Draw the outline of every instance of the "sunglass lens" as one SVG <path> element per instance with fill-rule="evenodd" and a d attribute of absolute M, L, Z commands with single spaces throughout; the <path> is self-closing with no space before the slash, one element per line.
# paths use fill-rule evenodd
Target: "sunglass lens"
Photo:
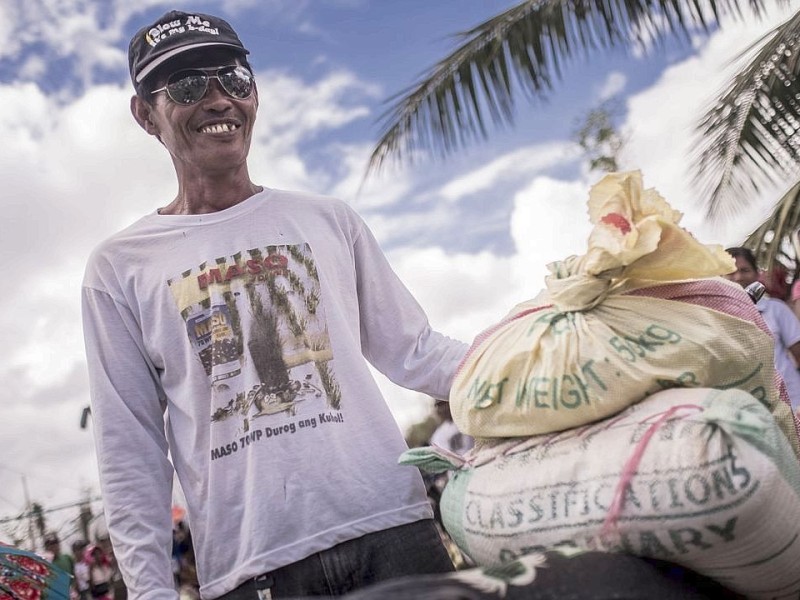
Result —
<path fill-rule="evenodd" d="M 249 70 L 242 66 L 238 66 L 230 69 L 221 70 L 218 75 L 219 80 L 222 86 L 228 94 L 237 99 L 243 99 L 249 97 L 252 92 L 253 86 L 253 78 Z"/>
<path fill-rule="evenodd" d="M 207 86 L 208 78 L 203 72 L 193 71 L 189 72 L 185 71 L 174 74 L 167 83 L 167 91 L 171 99 L 176 103 L 185 105 L 192 104 L 200 100 L 205 93 Z"/>

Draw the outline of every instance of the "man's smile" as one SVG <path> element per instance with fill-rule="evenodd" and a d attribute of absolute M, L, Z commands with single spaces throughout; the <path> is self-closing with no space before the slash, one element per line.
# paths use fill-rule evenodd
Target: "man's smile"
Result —
<path fill-rule="evenodd" d="M 240 125 L 236 123 L 226 122 L 224 123 L 216 123 L 202 126 L 198 130 L 199 133 L 206 134 L 216 134 L 232 132 L 238 129 Z"/>

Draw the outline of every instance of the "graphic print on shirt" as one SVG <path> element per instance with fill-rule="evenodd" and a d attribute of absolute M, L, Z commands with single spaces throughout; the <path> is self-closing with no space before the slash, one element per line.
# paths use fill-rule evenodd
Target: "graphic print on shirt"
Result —
<path fill-rule="evenodd" d="M 311 400 L 326 403 L 326 408 L 340 411 L 341 392 L 332 366 L 333 356 L 321 296 L 319 279 L 313 254 L 308 243 L 251 249 L 204 263 L 170 280 L 168 284 L 186 325 L 187 334 L 212 387 L 212 424 L 234 418 L 242 419 L 242 431 L 248 432 L 253 419 L 278 414 L 296 415 L 299 403 Z"/>

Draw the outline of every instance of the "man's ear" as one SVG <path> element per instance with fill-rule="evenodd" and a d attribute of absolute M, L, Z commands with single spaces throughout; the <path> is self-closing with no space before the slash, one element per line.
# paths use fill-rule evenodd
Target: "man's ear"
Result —
<path fill-rule="evenodd" d="M 158 131 L 155 125 L 151 119 L 152 106 L 150 105 L 137 95 L 131 96 L 130 107 L 131 113 L 139 125 L 149 134 L 158 137 Z"/>

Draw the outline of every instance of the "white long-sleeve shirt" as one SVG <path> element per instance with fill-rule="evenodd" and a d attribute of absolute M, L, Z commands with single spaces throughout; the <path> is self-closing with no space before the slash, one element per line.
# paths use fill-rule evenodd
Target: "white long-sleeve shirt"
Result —
<path fill-rule="evenodd" d="M 397 384 L 439 398 L 447 398 L 454 371 L 467 347 L 432 330 L 423 311 L 392 270 L 365 223 L 343 201 L 267 189 L 228 210 L 203 215 L 148 215 L 100 245 L 89 260 L 83 287 L 83 313 L 97 453 L 108 529 L 130 594 L 134 600 L 176 599 L 170 564 L 173 463 L 186 498 L 203 598 L 217 597 L 250 578 L 355 537 L 432 516 L 418 472 L 396 464 L 406 444 L 369 371 L 365 358 Z"/>
<path fill-rule="evenodd" d="M 794 411 L 800 408 L 800 374 L 789 348 L 800 341 L 800 321 L 785 302 L 779 299 L 764 296 L 756 305 L 772 334 L 774 339 L 774 360 L 775 366 L 783 379 Z"/>

